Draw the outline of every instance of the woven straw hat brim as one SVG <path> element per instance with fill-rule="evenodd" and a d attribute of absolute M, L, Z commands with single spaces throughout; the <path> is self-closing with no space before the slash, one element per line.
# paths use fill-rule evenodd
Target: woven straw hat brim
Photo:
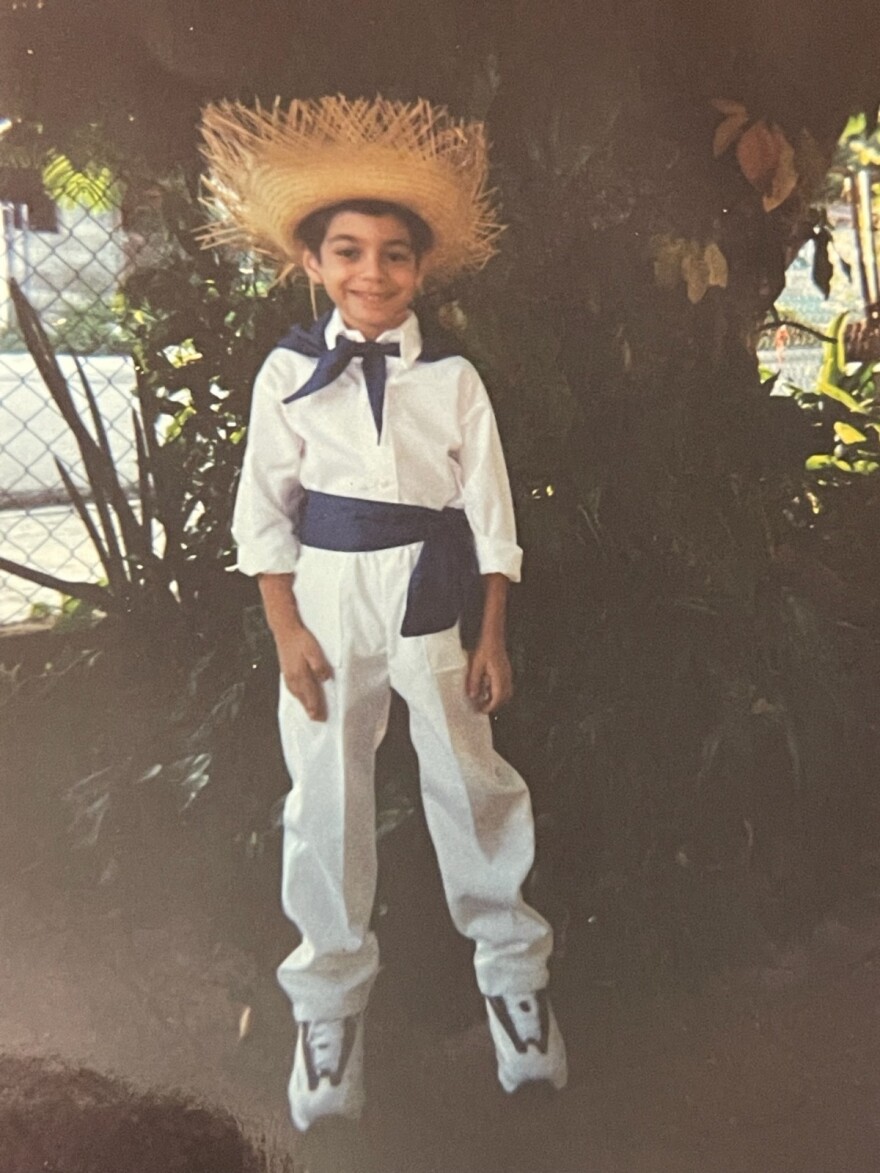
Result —
<path fill-rule="evenodd" d="M 487 151 L 482 123 L 454 123 L 444 110 L 430 107 L 427 103 L 349 102 L 343 98 L 326 98 L 314 103 L 294 102 L 285 114 L 277 106 L 270 112 L 225 102 L 206 109 L 203 121 L 204 153 L 210 168 L 206 181 L 213 220 L 201 233 L 204 244 L 252 248 L 274 261 L 282 278 L 301 265 L 303 248 L 295 232 L 304 219 L 315 211 L 351 199 L 377 199 L 399 204 L 420 215 L 433 232 L 434 244 L 423 260 L 424 274 L 438 279 L 481 267 L 494 253 L 501 228 L 487 186 Z"/>

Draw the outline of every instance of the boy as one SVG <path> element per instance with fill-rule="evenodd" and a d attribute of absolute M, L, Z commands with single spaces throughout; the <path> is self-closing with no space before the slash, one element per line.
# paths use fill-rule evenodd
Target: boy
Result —
<path fill-rule="evenodd" d="M 385 731 L 391 686 L 409 705 L 411 738 L 419 758 L 423 802 L 454 924 L 475 943 L 475 975 L 486 1002 L 501 1084 L 509 1093 L 534 1080 L 565 1085 L 565 1049 L 545 993 L 552 931 L 519 893 L 533 858 L 533 822 L 526 784 L 492 749 L 489 716 L 511 696 L 511 671 L 503 640 L 507 583 L 518 580 L 521 559 L 504 461 L 488 396 L 474 368 L 464 358 L 427 353 L 411 305 L 422 283 L 484 264 L 499 230 L 486 191 L 486 151 L 481 124 L 459 124 L 427 105 L 326 99 L 265 112 L 222 103 L 205 114 L 209 183 L 221 219 L 206 232 L 209 243 L 243 243 L 275 258 L 283 276 L 300 266 L 336 307 L 308 332 L 295 328 L 268 357 L 257 379 L 233 527 L 242 572 L 257 575 L 282 674 L 279 708 L 282 745 L 293 784 L 284 811 L 283 902 L 303 941 L 278 969 L 299 1026 L 289 1093 L 293 1122 L 303 1131 L 321 1116 L 359 1116 L 363 1103 L 363 1015 L 379 962 L 370 920 L 376 877 L 373 758 Z"/>

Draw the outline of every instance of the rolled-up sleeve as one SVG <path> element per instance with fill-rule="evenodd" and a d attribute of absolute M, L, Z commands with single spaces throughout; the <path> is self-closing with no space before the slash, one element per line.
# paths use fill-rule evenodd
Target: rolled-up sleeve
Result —
<path fill-rule="evenodd" d="M 297 512 L 302 493 L 299 476 L 303 447 L 302 441 L 291 428 L 282 400 L 290 390 L 290 376 L 284 372 L 285 355 L 276 351 L 269 355 L 255 381 L 242 470 L 233 513 L 232 532 L 237 548 L 237 567 L 246 575 L 294 572 L 298 560 L 300 547 L 295 532 Z"/>
<path fill-rule="evenodd" d="M 462 440 L 459 459 L 462 475 L 464 506 L 474 537 L 480 574 L 500 573 L 517 583 L 521 575 L 522 551 L 517 542 L 513 505 L 507 470 L 494 413 L 487 392 L 475 370 L 471 369 L 467 374 L 466 407 L 461 426 Z"/>

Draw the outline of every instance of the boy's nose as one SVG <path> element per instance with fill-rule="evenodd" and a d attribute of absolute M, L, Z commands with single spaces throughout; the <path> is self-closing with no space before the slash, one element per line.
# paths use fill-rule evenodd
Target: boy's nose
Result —
<path fill-rule="evenodd" d="M 380 280 L 384 277 L 384 264 L 381 256 L 368 253 L 364 255 L 362 272 L 364 276 Z"/>

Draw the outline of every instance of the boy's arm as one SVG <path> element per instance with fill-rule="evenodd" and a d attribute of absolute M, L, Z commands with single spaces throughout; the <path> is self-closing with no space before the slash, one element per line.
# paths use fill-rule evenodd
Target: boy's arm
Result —
<path fill-rule="evenodd" d="M 497 425 L 488 395 L 476 371 L 470 368 L 463 380 L 463 400 L 468 405 L 461 422 L 461 441 L 458 456 L 462 485 L 463 505 L 473 534 L 478 564 L 482 576 L 500 572 L 512 583 L 520 580 L 522 552 L 517 542 L 513 503 L 505 460 Z"/>
<path fill-rule="evenodd" d="M 506 609 L 509 579 L 502 573 L 490 573 L 483 576 L 484 592 L 484 608 L 481 630 L 477 646 L 470 658 L 467 679 L 467 694 L 477 710 L 487 714 L 493 713 L 513 697 L 512 671 L 506 648 Z"/>
<path fill-rule="evenodd" d="M 255 576 L 263 572 L 284 573 L 294 571 L 299 557 L 299 543 L 293 529 L 302 492 L 299 477 L 303 445 L 282 405 L 282 398 L 299 374 L 288 351 L 272 351 L 255 379 L 242 470 L 237 489 L 232 521 L 232 533 L 237 549 L 237 567 L 243 574 Z"/>
<path fill-rule="evenodd" d="M 474 536 L 477 558 L 484 586 L 484 609 L 482 626 L 477 646 L 471 657 L 467 680 L 467 694 L 478 711 L 492 714 L 512 697 L 512 672 L 506 649 L 505 621 L 509 582 L 519 581 L 522 553 L 517 543 L 512 499 L 500 437 L 488 395 L 477 373 L 471 368 L 467 382 L 469 406 L 462 421 L 462 441 L 459 457 L 462 474 L 465 510 Z"/>
<path fill-rule="evenodd" d="M 333 672 L 317 640 L 302 622 L 295 599 L 292 573 L 262 574 L 258 580 L 267 622 L 275 641 L 280 670 L 287 688 L 300 702 L 310 718 L 317 721 L 325 721 L 327 716 L 326 700 L 322 684 L 333 676 Z"/>
<path fill-rule="evenodd" d="M 290 352 L 271 352 L 255 380 L 243 466 L 235 503 L 232 530 L 238 550 L 238 568 L 244 573 L 258 578 L 266 619 L 274 637 L 279 665 L 286 687 L 300 702 L 313 720 L 326 720 L 326 703 L 321 684 L 333 674 L 317 641 L 302 623 L 293 591 L 293 570 L 298 561 L 299 545 L 292 526 L 301 493 L 299 474 L 302 446 L 280 404 L 290 384 L 296 384 L 296 372 L 290 368 Z"/>

